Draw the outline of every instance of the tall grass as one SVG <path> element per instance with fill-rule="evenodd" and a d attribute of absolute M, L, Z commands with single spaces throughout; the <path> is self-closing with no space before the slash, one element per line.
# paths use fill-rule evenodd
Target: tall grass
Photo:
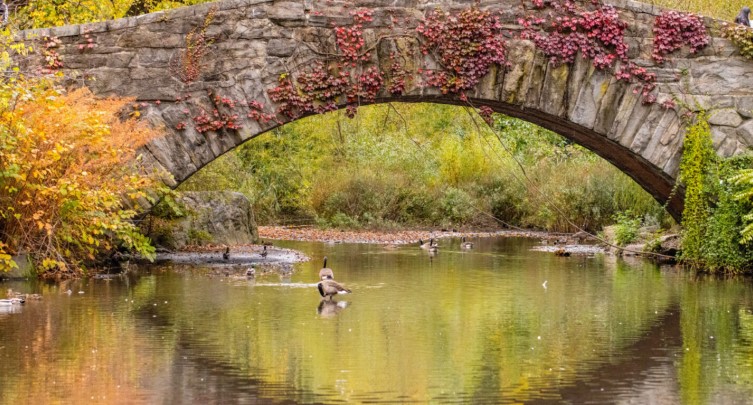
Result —
<path fill-rule="evenodd" d="M 666 8 L 684 11 L 689 11 L 716 18 L 732 22 L 738 13 L 744 6 L 751 6 L 751 3 L 744 0 L 653 0 L 641 0 L 641 2 L 660 6 Z"/>

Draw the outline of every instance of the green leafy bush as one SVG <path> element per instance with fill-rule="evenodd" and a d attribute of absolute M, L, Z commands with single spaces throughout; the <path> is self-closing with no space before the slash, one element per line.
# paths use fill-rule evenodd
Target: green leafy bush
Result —
<path fill-rule="evenodd" d="M 616 223 L 615 228 L 615 241 L 618 246 L 624 246 L 637 240 L 641 222 L 640 218 L 635 217 L 631 212 L 627 211 L 628 212 L 620 212 L 615 215 L 614 219 Z"/>
<path fill-rule="evenodd" d="M 746 190 L 745 174 L 752 161 L 750 156 L 741 156 L 721 161 L 716 155 L 712 144 L 710 130 L 705 115 L 701 114 L 693 125 L 688 128 L 685 139 L 683 155 L 680 170 L 680 179 L 686 187 L 683 217 L 683 233 L 681 259 L 692 267 L 699 270 L 711 272 L 736 273 L 748 271 L 753 261 L 753 251 L 749 241 L 746 237 L 744 218 L 753 205 Z"/>
<path fill-rule="evenodd" d="M 444 192 L 438 203 L 437 220 L 442 226 L 457 225 L 462 224 L 470 219 L 475 212 L 473 199 L 469 194 L 462 190 L 453 187 L 449 187 Z"/>
<path fill-rule="evenodd" d="M 743 25 L 737 24 L 723 23 L 721 30 L 722 37 L 729 39 L 737 47 L 740 54 L 741 55 L 749 59 L 753 59 L 753 29 L 750 28 Z"/>

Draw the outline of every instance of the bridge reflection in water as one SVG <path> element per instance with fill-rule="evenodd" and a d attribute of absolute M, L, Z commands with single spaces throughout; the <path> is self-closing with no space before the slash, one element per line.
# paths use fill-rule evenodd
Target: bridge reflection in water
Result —
<path fill-rule="evenodd" d="M 92 280 L 59 286 L 7 283 L 13 290 L 41 291 L 46 299 L 26 304 L 20 312 L 0 315 L 0 403 L 56 402 L 207 403 L 459 402 L 474 403 L 747 403 L 753 387 L 753 290 L 749 281 L 697 279 L 643 262 L 629 263 L 605 256 L 561 258 L 529 250 L 533 241 L 490 238 L 479 242 L 473 252 L 461 251 L 458 241 L 444 241 L 441 252 L 431 259 L 419 248 L 407 247 L 386 251 L 377 246 L 285 243 L 315 258 L 326 254 L 339 279 L 355 291 L 347 297 L 348 304 L 322 304 L 315 288 L 294 288 L 315 282 L 318 260 L 300 265 L 289 284 L 262 278 L 254 282 L 208 277 L 209 271 L 168 265 L 143 268 L 140 275 L 118 280 Z M 61 294 L 70 287 L 85 294 Z"/>

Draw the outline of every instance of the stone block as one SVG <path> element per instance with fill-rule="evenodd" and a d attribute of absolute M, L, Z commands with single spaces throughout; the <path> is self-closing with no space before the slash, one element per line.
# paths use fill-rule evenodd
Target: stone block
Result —
<path fill-rule="evenodd" d="M 288 27 L 302 26 L 305 22 L 305 12 L 303 3 L 283 1 L 281 2 L 275 2 L 273 6 L 268 6 L 266 9 L 267 18 L 276 23 L 283 26 Z"/>
<path fill-rule="evenodd" d="M 184 35 L 176 34 L 160 34 L 141 28 L 134 31 L 129 31 L 121 35 L 117 44 L 119 46 L 123 48 L 182 48 L 186 46 Z"/>
<path fill-rule="evenodd" d="M 135 53 L 125 52 L 119 52 L 121 53 L 109 54 L 105 65 L 109 68 L 127 68 L 135 56 Z"/>
<path fill-rule="evenodd" d="M 621 143 L 620 139 L 622 138 L 628 125 L 631 121 L 631 117 L 636 107 L 636 104 L 640 105 L 639 98 L 640 96 L 634 92 L 640 89 L 640 85 L 636 84 L 627 87 L 618 107 L 617 108 L 618 112 L 609 131 L 608 131 L 607 136 L 609 139 L 616 140 Z M 629 131 L 630 135 L 635 132 Z"/>
<path fill-rule="evenodd" d="M 605 72 L 592 70 L 590 77 L 587 79 L 579 94 L 575 105 L 568 117 L 570 121 L 589 129 L 593 128 L 601 105 L 601 101 L 607 93 L 610 84 L 611 76 Z"/>
<path fill-rule="evenodd" d="M 258 241 L 258 232 L 250 201 L 242 193 L 227 191 L 210 191 L 200 192 L 193 191 L 179 193 L 176 200 L 182 208 L 184 216 L 176 219 L 164 220 L 166 228 L 160 229 L 159 234 L 151 235 L 157 245 L 172 249 L 180 249 L 189 244 L 248 244 Z"/>
<path fill-rule="evenodd" d="M 567 92 L 570 69 L 569 65 L 563 65 L 555 67 L 553 63 L 550 62 L 547 68 L 546 75 L 544 80 L 543 89 L 540 99 L 539 107 L 543 112 L 560 117 L 564 116 L 566 109 L 565 97 Z"/>
<path fill-rule="evenodd" d="M 732 137 L 734 138 L 735 130 L 731 128 L 725 127 L 711 127 L 711 136 L 713 145 L 715 149 L 719 150 L 724 142 L 729 138 Z"/>
<path fill-rule="evenodd" d="M 749 120 L 737 128 L 736 132 L 738 139 L 748 146 L 753 146 L 753 120 Z"/>
<path fill-rule="evenodd" d="M 742 117 L 734 109 L 729 108 L 725 109 L 716 110 L 709 112 L 709 116 L 708 121 L 710 125 L 724 126 L 729 127 L 738 127 L 743 121 Z"/>
<path fill-rule="evenodd" d="M 549 60 L 541 51 L 536 51 L 534 57 L 533 63 L 531 67 L 531 72 L 527 79 L 528 80 L 526 96 L 523 103 L 524 107 L 534 108 L 538 108 L 543 85 L 544 85 L 546 75 L 547 67 Z"/>
<path fill-rule="evenodd" d="M 667 146 L 674 140 L 677 133 L 680 129 L 681 123 L 675 111 L 663 109 L 664 111 L 663 115 L 656 127 L 647 146 L 644 150 L 642 156 L 643 156 L 658 167 L 662 166 L 672 152 L 673 148 Z"/>
<path fill-rule="evenodd" d="M 735 102 L 735 107 L 738 114 L 745 118 L 753 118 L 753 95 L 748 96 L 738 96 L 734 98 Z"/>
<path fill-rule="evenodd" d="M 608 134 L 618 114 L 622 99 L 628 90 L 628 86 L 624 81 L 620 81 L 612 77 L 609 82 L 608 88 L 601 101 L 593 128 L 594 131 L 602 135 Z"/>
<path fill-rule="evenodd" d="M 273 39 L 268 42 L 267 49 L 267 54 L 271 56 L 286 57 L 292 55 L 298 45 L 297 41 L 285 39 Z"/>
<path fill-rule="evenodd" d="M 654 104 L 649 107 L 646 107 L 648 112 L 637 126 L 638 128 L 629 145 L 630 150 L 638 154 L 642 154 L 650 142 L 664 117 L 666 110 L 655 104 Z M 673 110 L 671 114 L 675 114 Z"/>
<path fill-rule="evenodd" d="M 151 69 L 158 68 L 162 70 L 169 68 L 171 60 L 175 59 L 176 61 L 180 59 L 182 54 L 177 50 L 173 49 L 155 48 L 146 48 L 137 53 L 135 58 L 132 58 L 129 67 L 135 69 Z"/>
<path fill-rule="evenodd" d="M 77 25 L 65 25 L 67 26 L 54 27 L 50 29 L 49 36 L 58 37 L 60 38 L 77 36 L 82 33 L 80 28 L 83 26 Z"/>
<path fill-rule="evenodd" d="M 510 104 L 516 104 L 525 101 L 528 90 L 529 78 L 532 71 L 535 52 L 535 47 L 533 43 L 529 41 L 514 41 L 509 44 L 508 51 L 508 60 L 515 60 L 521 62 L 512 65 L 505 75 L 500 100 Z"/>
<path fill-rule="evenodd" d="M 592 67 L 591 62 L 578 55 L 570 70 L 570 73 L 568 77 L 566 106 L 567 110 L 567 116 L 571 115 L 577 103 L 577 100 L 585 81 L 590 74 Z"/>

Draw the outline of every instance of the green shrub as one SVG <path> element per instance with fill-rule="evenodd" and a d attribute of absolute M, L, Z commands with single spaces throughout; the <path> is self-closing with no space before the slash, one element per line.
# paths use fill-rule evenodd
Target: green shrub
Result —
<path fill-rule="evenodd" d="M 711 173 L 717 158 L 712 145 L 710 128 L 705 114 L 700 114 L 694 124 L 690 126 L 686 132 L 681 163 L 679 179 L 686 187 L 682 225 L 683 225 L 682 259 L 693 266 L 700 266 L 703 260 L 702 247 L 706 236 L 710 213 L 710 208 L 709 204 L 715 176 Z"/>
<path fill-rule="evenodd" d="M 324 222 L 330 227 L 334 228 L 355 229 L 360 228 L 360 224 L 358 220 L 345 214 L 341 212 L 337 212 Z"/>
<path fill-rule="evenodd" d="M 744 57 L 749 59 L 753 59 L 753 29 L 750 28 L 743 25 L 732 23 L 723 23 L 721 30 L 722 37 L 729 39 L 738 49 L 739 53 Z"/>
<path fill-rule="evenodd" d="M 629 212 L 620 212 L 615 215 L 614 219 L 616 223 L 615 228 L 615 243 L 619 246 L 624 246 L 637 240 L 639 231 L 641 224 L 641 220 L 628 211 Z"/>
<path fill-rule="evenodd" d="M 437 213 L 436 222 L 442 225 L 456 225 L 461 224 L 469 220 L 475 212 L 474 206 L 474 200 L 464 191 L 454 187 L 450 187 L 444 191 L 437 205 Z"/>
<path fill-rule="evenodd" d="M 157 218 L 168 219 L 174 219 L 181 218 L 186 216 L 186 209 L 184 205 L 177 201 L 174 197 L 175 193 L 171 193 L 164 196 L 162 200 L 153 207 L 149 214 Z"/>
<path fill-rule="evenodd" d="M 194 229 L 193 228 L 188 231 L 188 236 L 187 234 L 188 239 L 187 243 L 190 245 L 202 245 L 211 241 L 213 236 L 204 230 Z"/>

